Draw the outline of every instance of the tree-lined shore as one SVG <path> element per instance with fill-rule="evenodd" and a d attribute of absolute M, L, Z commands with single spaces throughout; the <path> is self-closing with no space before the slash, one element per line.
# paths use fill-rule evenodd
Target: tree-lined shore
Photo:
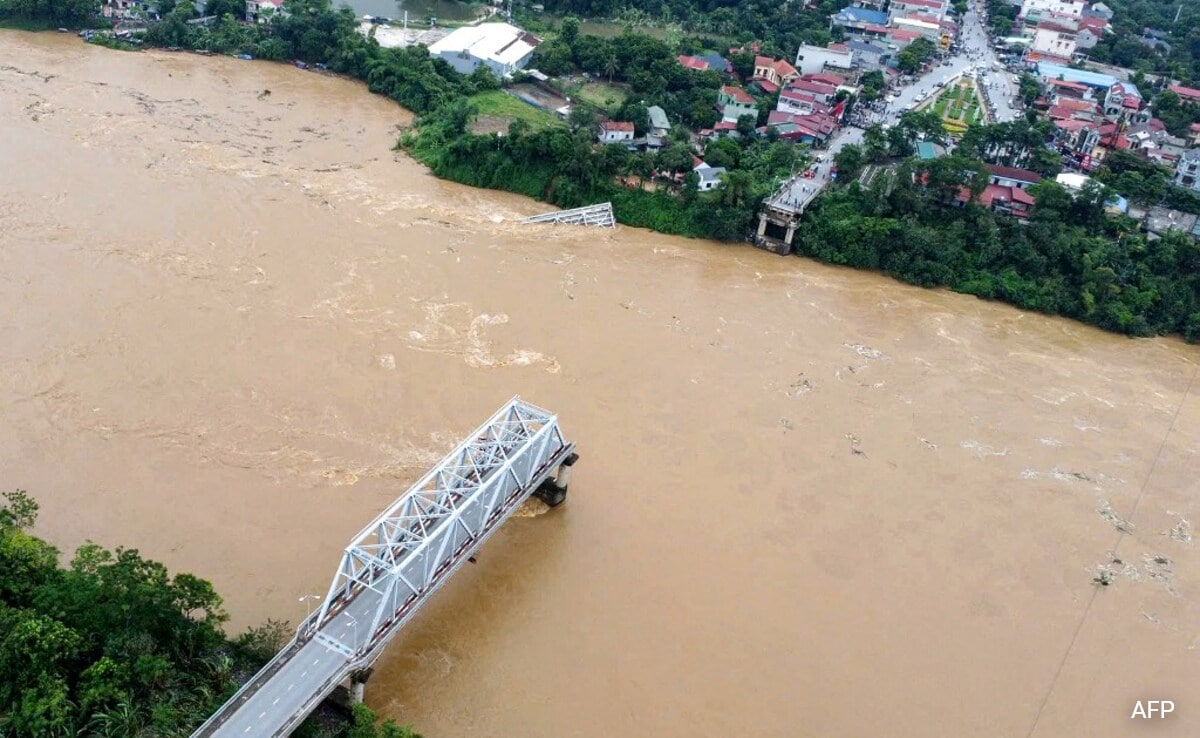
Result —
<path fill-rule="evenodd" d="M 763 198 L 810 159 L 807 148 L 754 132 L 748 115 L 740 138 L 711 141 L 702 150 L 708 164 L 726 168 L 721 188 L 698 192 L 690 130 L 712 124 L 720 74 L 687 70 L 675 62 L 675 52 L 700 42 L 684 39 L 675 45 L 631 30 L 614 38 L 587 36 L 569 18 L 539 49 L 534 61 L 565 75 L 586 73 L 620 86 L 628 94 L 605 105 L 576 104 L 565 122 L 547 115 L 544 126 L 514 118 L 503 131 L 476 131 L 472 124 L 488 95 L 496 95 L 502 83 L 482 68 L 463 76 L 419 46 L 387 50 L 357 31 L 357 20 L 347 7 L 335 11 L 328 0 L 287 0 L 284 11 L 266 23 L 244 25 L 229 13 L 211 27 L 190 24 L 192 5 L 179 4 L 141 36 L 144 44 L 246 54 L 270 60 L 303 60 L 358 79 L 417 114 L 417 120 L 397 144 L 444 178 L 476 186 L 516 192 L 566 208 L 610 200 L 619 222 L 677 235 L 738 242 L 748 237 Z M 1028 222 L 949 197 L 949 193 L 978 187 L 974 173 L 1000 150 L 1027 152 L 1022 163 L 1052 177 L 1059 165 L 1042 144 L 1047 133 L 1032 122 L 969 128 L 954 158 L 920 165 L 912 159 L 918 137 L 935 140 L 945 134 L 939 124 L 910 113 L 889 132 L 867 131 L 864 148 L 847 147 L 839 157 L 839 183 L 806 212 L 798 233 L 797 252 L 830 262 L 883 271 L 914 284 L 945 287 L 1133 335 L 1178 334 L 1192 341 L 1200 337 L 1200 253 L 1194 238 L 1177 232 L 1153 241 L 1133 220 L 1104 211 L 1116 185 L 1134 188 L 1138 200 L 1196 210 L 1195 197 L 1167 182 L 1161 172 L 1118 157 L 1095 174 L 1095 185 L 1075 195 L 1050 182 L 1041 184 Z M 594 142 L 598 114 L 644 126 L 647 105 L 661 105 L 676 124 L 660 152 L 637 152 Z M 46 18 L 78 17 L 80 0 L 48 0 Z M 870 163 L 890 172 L 866 187 L 855 183 L 856 173 Z M 9 16 L 33 20 L 30 10 L 14 15 L 15 0 L 0 0 Z M 741 73 L 753 57 L 734 52 L 730 60 Z M 774 102 L 760 99 L 760 119 Z"/>
<path fill-rule="evenodd" d="M 9 738 L 139 738 L 187 736 L 255 672 L 293 635 L 287 623 L 270 621 L 230 639 L 222 628 L 229 618 L 212 583 L 188 573 L 170 574 L 163 564 L 145 558 L 135 549 L 106 549 L 91 542 L 79 547 L 64 568 L 58 548 L 31 533 L 40 511 L 35 498 L 17 489 L 0 494 L 0 690 L 0 734 Z M 388 723 L 377 727 L 374 713 L 360 704 L 348 720 L 309 720 L 294 734 L 303 738 L 420 738 L 410 730 Z"/>

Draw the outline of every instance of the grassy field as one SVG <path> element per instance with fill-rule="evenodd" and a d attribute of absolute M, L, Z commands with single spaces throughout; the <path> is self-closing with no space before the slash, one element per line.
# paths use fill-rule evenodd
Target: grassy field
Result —
<path fill-rule="evenodd" d="M 598 107 L 606 107 L 620 106 L 625 100 L 628 94 L 621 86 L 597 81 L 599 82 L 588 82 L 578 89 L 574 94 L 583 100 Z"/>
<path fill-rule="evenodd" d="M 513 120 L 518 119 L 528 122 L 531 126 L 538 128 L 555 125 L 565 125 L 553 113 L 537 108 L 501 91 L 489 91 L 472 96 L 468 101 L 477 108 L 479 117 L 501 118 Z"/>

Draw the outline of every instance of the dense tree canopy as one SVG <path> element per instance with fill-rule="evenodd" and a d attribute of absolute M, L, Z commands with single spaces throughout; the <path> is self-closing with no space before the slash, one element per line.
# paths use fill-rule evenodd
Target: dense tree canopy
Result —
<path fill-rule="evenodd" d="M 799 253 L 835 263 L 880 270 L 922 286 L 941 286 L 1043 312 L 1065 315 L 1112 330 L 1140 336 L 1176 332 L 1192 340 L 1200 338 L 1200 243 L 1188 233 L 1170 230 L 1160 239 L 1148 242 L 1132 219 L 1105 212 L 1114 191 L 1103 184 L 1106 176 L 1128 177 L 1138 169 L 1120 156 L 1082 192 L 1072 195 L 1051 179 L 1030 188 L 1037 201 L 1027 224 L 978 205 L 976 199 L 987 182 L 979 155 L 1037 167 L 1036 126 L 1030 132 L 1019 123 L 973 133 L 955 153 L 926 163 L 909 157 L 872 179 L 868 189 L 846 176 L 838 179 L 850 183 L 826 194 L 806 213 L 796 242 Z M 838 157 L 839 171 L 862 166 L 868 149 L 880 160 L 906 149 L 907 136 L 892 132 L 912 126 L 902 124 L 886 132 L 869 130 L 862 150 L 847 146 Z M 969 204 L 961 205 L 963 189 L 973 195 Z"/>
<path fill-rule="evenodd" d="M 0 0 L 0 17 L 8 16 L 23 20 L 42 20 L 50 24 L 74 27 L 83 23 L 98 14 L 100 10 L 100 0 Z"/>
<path fill-rule="evenodd" d="M 187 735 L 281 646 L 291 634 L 285 624 L 270 622 L 229 641 L 221 629 L 227 618 L 221 599 L 209 582 L 186 573 L 170 575 L 164 565 L 144 558 L 135 550 L 119 548 L 111 551 L 91 543 L 81 546 L 66 568 L 60 567 L 58 549 L 28 531 L 37 520 L 38 504 L 23 491 L 9 491 L 0 507 L 0 734 L 8 738 L 125 738 Z M 297 735 L 332 737 L 341 733 L 357 738 L 420 738 L 409 730 L 387 724 L 377 727 L 370 711 L 360 707 L 350 724 L 332 732 L 307 723 Z"/>
<path fill-rule="evenodd" d="M 1089 52 L 1091 59 L 1137 69 L 1145 72 L 1164 73 L 1194 85 L 1200 85 L 1200 3 L 1174 0 L 1104 0 L 1113 11 L 1112 32 L 1108 34 Z M 1146 44 L 1141 41 L 1144 29 L 1150 29 L 1164 33 L 1167 46 Z"/>
<path fill-rule="evenodd" d="M 769 0 L 647 0 L 637 3 L 619 2 L 615 0 L 547 0 L 544 4 L 549 11 L 592 18 L 615 18 L 627 21 L 634 25 L 645 20 L 679 24 L 687 31 L 709 34 L 740 42 L 761 40 L 767 53 L 790 58 L 801 43 L 825 44 L 834 39 L 829 28 L 828 17 L 846 4 L 840 0 L 816 0 L 806 3 Z"/>

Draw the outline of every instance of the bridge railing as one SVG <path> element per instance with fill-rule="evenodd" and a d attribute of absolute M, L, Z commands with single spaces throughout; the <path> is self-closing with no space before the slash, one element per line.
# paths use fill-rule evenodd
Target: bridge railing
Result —
<path fill-rule="evenodd" d="M 386 644 L 497 528 L 573 453 L 574 445 L 565 441 L 554 415 L 515 397 L 357 535 L 345 550 L 342 564 L 321 607 L 302 621 L 291 641 L 193 733 L 194 737 L 211 735 L 318 634 L 320 643 L 344 658 L 336 672 L 309 693 L 296 713 L 288 716 L 274 735 L 286 735 L 348 676 L 376 661 Z M 348 645 L 322 629 L 368 588 L 380 596 L 373 615 L 364 640 Z"/>

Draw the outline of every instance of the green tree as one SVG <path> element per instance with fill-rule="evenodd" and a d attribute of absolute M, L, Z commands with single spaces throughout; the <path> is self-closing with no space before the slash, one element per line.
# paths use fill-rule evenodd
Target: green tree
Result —
<path fill-rule="evenodd" d="M 837 167 L 839 181 L 846 183 L 854 181 L 859 175 L 865 165 L 866 161 L 863 151 L 858 145 L 850 144 L 843 147 L 836 155 L 834 159 Z"/>
<path fill-rule="evenodd" d="M 568 16 L 563 19 L 559 34 L 559 39 L 574 53 L 576 45 L 579 39 L 579 19 L 573 16 Z"/>
<path fill-rule="evenodd" d="M 207 0 L 205 7 L 205 15 L 215 16 L 221 18 L 227 15 L 231 15 L 237 19 L 244 19 L 246 6 L 244 0 Z"/>

